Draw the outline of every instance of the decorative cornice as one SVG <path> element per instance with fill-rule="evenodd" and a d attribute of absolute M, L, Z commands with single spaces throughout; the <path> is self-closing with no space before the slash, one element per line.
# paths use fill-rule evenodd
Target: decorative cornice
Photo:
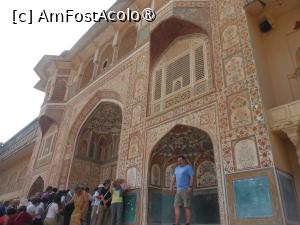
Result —
<path fill-rule="evenodd" d="M 24 148 L 26 146 L 34 142 L 37 136 L 38 126 L 38 122 L 36 118 L 34 121 L 33 121 L 15 135 L 10 139 L 6 142 L 4 144 L 0 151 L 0 160 L 2 160 L 13 154 L 16 154 L 19 150 Z"/>
<path fill-rule="evenodd" d="M 281 105 L 277 107 L 270 109 L 268 113 L 268 118 L 270 126 L 273 131 L 278 131 L 288 127 L 296 126 L 300 124 L 300 100 L 297 100 L 284 105 Z"/>

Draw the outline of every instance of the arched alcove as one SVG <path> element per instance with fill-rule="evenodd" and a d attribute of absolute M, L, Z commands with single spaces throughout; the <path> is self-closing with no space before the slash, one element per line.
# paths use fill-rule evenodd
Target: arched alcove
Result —
<path fill-rule="evenodd" d="M 122 121 L 122 111 L 119 105 L 112 102 L 105 101 L 100 103 L 87 118 L 81 127 L 76 142 L 75 153 L 75 157 L 73 161 L 72 168 L 69 181 L 69 185 L 80 184 L 88 185 L 91 188 L 93 188 L 106 179 L 114 179 L 115 173 L 114 171 L 117 164 L 120 137 Z"/>
<path fill-rule="evenodd" d="M 148 114 L 156 114 L 176 106 L 183 102 L 195 97 L 204 95 L 206 93 L 213 87 L 210 61 L 209 42 L 207 36 L 200 34 L 191 34 L 189 35 L 181 36 L 172 41 L 156 61 L 154 65 L 152 66 L 149 87 L 150 91 L 148 100 L 150 104 L 148 104 Z"/>
<path fill-rule="evenodd" d="M 80 89 L 84 87 L 89 83 L 93 76 L 94 64 L 93 59 L 90 59 L 86 64 L 84 68 L 84 73 L 83 71 L 82 75 L 79 88 L 80 88 Z"/>
<path fill-rule="evenodd" d="M 110 43 L 106 45 L 105 45 L 102 50 L 101 53 L 99 60 L 99 66 L 98 64 L 99 69 L 98 71 L 100 74 L 107 70 L 112 63 L 113 55 L 114 51 L 111 43 Z"/>
<path fill-rule="evenodd" d="M 28 196 L 28 198 L 32 197 L 34 195 L 38 192 L 43 192 L 44 186 L 44 181 L 42 177 L 40 175 L 34 182 L 31 186 L 27 196 Z"/>
<path fill-rule="evenodd" d="M 134 26 L 130 26 L 123 34 L 121 39 L 120 42 L 118 50 L 118 59 L 121 59 L 128 55 L 129 53 L 135 49 L 136 42 L 137 38 L 137 28 Z"/>
<path fill-rule="evenodd" d="M 91 114 L 95 111 L 97 107 L 100 103 L 104 102 L 104 100 L 112 102 L 117 105 L 121 108 L 122 104 L 122 97 L 118 93 L 111 91 L 106 90 L 102 90 L 95 93 L 85 105 L 82 109 L 78 114 L 71 127 L 67 139 L 66 149 L 63 153 L 63 168 L 60 173 L 58 181 L 59 187 L 64 188 L 71 187 L 75 183 L 74 179 L 74 175 L 72 171 L 75 163 L 77 167 L 77 159 L 70 159 L 70 154 L 74 158 L 74 152 L 78 143 L 78 135 L 83 125 L 87 120 Z M 115 165 L 112 170 L 112 174 L 115 174 Z M 97 169 L 96 167 L 94 171 L 96 174 L 101 172 L 100 171 L 96 171 Z"/>
<path fill-rule="evenodd" d="M 154 64 L 159 57 L 170 44 L 171 43 L 177 38 L 181 36 L 198 33 L 207 34 L 207 32 L 197 25 L 185 20 L 174 17 L 171 17 L 163 21 L 151 32 L 150 39 L 150 67 Z"/>
<path fill-rule="evenodd" d="M 217 184 L 217 177 L 216 173 L 213 146 L 211 139 L 207 133 L 197 128 L 183 125 L 176 125 L 162 138 L 158 142 L 154 147 L 151 154 L 149 162 L 148 190 L 148 198 L 150 210 L 148 216 L 148 224 L 169 224 L 173 222 L 175 217 L 173 204 L 174 200 L 174 194 L 170 190 L 170 185 L 171 177 L 177 164 L 178 155 L 184 155 L 189 163 L 193 168 L 196 175 L 192 203 L 192 224 L 220 224 Z M 181 216 L 184 218 L 184 211 Z"/>
<path fill-rule="evenodd" d="M 188 21 L 175 17 L 171 17 L 158 24 L 152 31 L 150 37 L 150 69 L 149 94 L 147 112 L 148 115 L 156 114 L 177 106 L 188 100 L 205 95 L 214 88 L 212 62 L 211 44 L 208 32 L 200 26 Z"/>

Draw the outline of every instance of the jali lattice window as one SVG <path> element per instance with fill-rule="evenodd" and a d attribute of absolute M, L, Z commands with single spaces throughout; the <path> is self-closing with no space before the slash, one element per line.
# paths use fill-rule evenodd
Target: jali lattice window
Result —
<path fill-rule="evenodd" d="M 204 94 L 212 87 L 211 76 L 209 76 L 208 51 L 208 42 L 206 38 L 194 37 L 175 41 L 164 53 L 154 67 L 152 84 L 151 114 L 157 113 L 174 106 L 190 98 Z"/>

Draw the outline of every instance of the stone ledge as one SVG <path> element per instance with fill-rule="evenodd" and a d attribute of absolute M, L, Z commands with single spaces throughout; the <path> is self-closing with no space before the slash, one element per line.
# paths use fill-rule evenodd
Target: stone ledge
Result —
<path fill-rule="evenodd" d="M 293 126 L 299 126 L 300 124 L 300 100 L 299 100 L 283 105 L 270 109 L 268 113 L 269 117 L 269 123 L 272 130 L 274 131 Z"/>
<path fill-rule="evenodd" d="M 300 165 L 300 100 L 298 100 L 293 102 L 273 108 L 269 110 L 269 123 L 272 130 L 273 131 L 281 131 L 287 134 L 288 137 L 295 147 L 296 152 L 298 157 L 298 162 Z"/>
<path fill-rule="evenodd" d="M 18 191 L 15 192 L 7 193 L 0 195 L 0 201 L 3 201 L 15 199 L 19 199 L 20 197 L 20 192 Z"/>

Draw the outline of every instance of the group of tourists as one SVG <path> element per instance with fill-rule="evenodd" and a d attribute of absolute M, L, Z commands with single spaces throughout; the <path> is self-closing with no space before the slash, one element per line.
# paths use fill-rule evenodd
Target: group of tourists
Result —
<path fill-rule="evenodd" d="M 44 193 L 37 193 L 26 202 L 20 203 L 19 205 L 15 202 L 6 202 L 0 205 L 0 225 L 90 225 L 121 225 L 123 216 L 123 195 L 127 188 L 124 179 L 117 179 L 113 181 L 106 180 L 95 189 L 93 195 L 89 194 L 89 189 L 77 186 L 72 190 L 58 191 L 57 188 L 48 187 Z M 187 159 L 183 156 L 178 156 L 178 166 L 175 168 L 171 184 L 171 191 L 175 193 L 174 205 L 175 213 L 175 225 L 180 225 L 181 219 L 181 208 L 185 207 L 185 213 L 186 225 L 190 225 L 191 219 L 191 203 L 193 188 L 194 177 L 195 175 L 192 166 L 188 164 Z"/>
<path fill-rule="evenodd" d="M 123 205 L 123 193 L 127 190 L 125 182 L 123 179 L 117 179 L 113 181 L 107 180 L 94 189 L 93 196 L 89 192 L 89 188 L 84 188 L 79 186 L 76 186 L 71 190 L 58 191 L 58 188 L 47 187 L 46 191 L 42 193 L 40 192 L 36 193 L 27 200 L 20 202 L 15 201 L 0 203 L 0 225 L 111 225 L 122 225 Z"/>

